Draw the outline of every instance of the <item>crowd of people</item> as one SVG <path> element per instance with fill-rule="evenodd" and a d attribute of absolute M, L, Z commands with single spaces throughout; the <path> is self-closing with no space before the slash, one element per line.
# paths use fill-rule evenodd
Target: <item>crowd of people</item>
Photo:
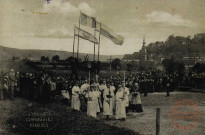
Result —
<path fill-rule="evenodd" d="M 116 88 L 113 81 L 107 82 L 104 79 L 101 84 L 96 81 L 92 80 L 90 84 L 92 85 L 89 85 L 88 80 L 85 80 L 81 86 L 79 86 L 78 82 L 75 82 L 75 86 L 72 89 L 72 98 L 71 107 L 76 110 L 88 111 L 87 112 L 87 114 L 91 116 L 96 118 L 98 114 L 102 112 L 106 117 L 107 119 L 114 114 L 116 115 L 116 119 L 124 120 L 125 116 L 126 118 L 126 113 L 128 113 L 128 109 L 130 109 L 133 111 L 139 112 L 143 112 L 141 98 L 140 99 L 139 87 L 138 83 L 135 83 L 132 88 L 133 89 L 130 89 L 125 86 L 125 82 L 123 80 Z"/>
<path fill-rule="evenodd" d="M 122 75 L 118 74 L 114 76 L 105 77 L 101 77 L 97 75 L 92 75 L 90 79 L 86 76 L 80 76 L 76 77 L 70 76 L 54 75 L 43 72 L 31 73 L 22 73 L 16 72 L 12 68 L 9 73 L 1 74 L 0 79 L 0 99 L 5 99 L 7 98 L 13 100 L 16 96 L 32 99 L 38 102 L 45 103 L 55 100 L 56 95 L 60 95 L 67 100 L 71 100 L 71 108 L 77 110 L 86 111 L 88 115 L 96 118 L 99 113 L 103 113 L 108 120 L 110 116 L 115 115 L 116 119 L 124 120 L 128 111 L 139 112 L 143 112 L 142 106 L 142 102 L 140 96 L 143 93 L 146 98 L 150 92 L 156 92 L 166 91 L 167 95 L 165 96 L 170 96 L 169 92 L 174 90 L 180 85 L 182 85 L 194 80 L 197 87 L 204 81 L 204 74 L 193 74 L 189 75 L 181 76 L 177 74 L 157 74 L 156 72 L 152 72 Z"/>

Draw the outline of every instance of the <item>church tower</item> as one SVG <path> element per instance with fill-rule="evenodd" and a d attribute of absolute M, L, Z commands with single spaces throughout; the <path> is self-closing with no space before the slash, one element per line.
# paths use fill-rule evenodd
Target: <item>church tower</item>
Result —
<path fill-rule="evenodd" d="M 145 61 L 149 60 L 148 59 L 146 47 L 145 44 L 146 46 L 145 37 L 144 35 L 143 40 L 143 44 L 142 49 L 144 58 L 142 59 Z"/>

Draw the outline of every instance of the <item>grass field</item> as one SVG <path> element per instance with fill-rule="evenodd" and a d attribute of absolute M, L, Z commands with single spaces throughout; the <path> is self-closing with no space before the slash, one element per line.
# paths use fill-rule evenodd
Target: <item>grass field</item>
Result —
<path fill-rule="evenodd" d="M 55 127 L 48 131 L 47 130 L 48 134 L 103 134 L 130 134 L 151 135 L 155 135 L 156 131 L 156 125 L 155 127 L 156 117 L 156 108 L 160 108 L 161 113 L 160 120 L 160 135 L 205 135 L 205 119 L 204 115 L 205 111 L 205 93 L 181 92 L 172 92 L 170 97 L 165 97 L 165 93 L 154 93 L 150 94 L 146 97 L 141 96 L 143 104 L 144 113 L 135 113 L 129 112 L 127 117 L 125 121 L 116 121 L 113 116 L 110 120 L 105 120 L 105 116 L 100 114 L 97 119 L 92 118 L 88 116 L 83 112 L 79 112 L 71 110 L 68 106 L 60 102 L 51 103 L 46 105 L 42 105 L 25 99 L 18 98 L 12 101 L 7 100 L 5 101 L 0 101 L 0 134 L 36 134 L 45 134 L 45 132 L 36 132 L 28 130 L 21 126 L 18 122 L 18 118 L 21 113 L 27 109 L 34 107 L 49 108 L 55 111 L 59 116 L 59 123 Z M 179 131 L 175 128 L 173 128 L 169 121 L 169 112 L 171 107 L 173 103 L 182 99 L 188 99 L 193 101 L 199 106 L 201 114 L 201 119 L 199 125 L 194 130 L 185 132 Z M 184 124 L 188 123 L 189 121 L 184 120 L 183 123 Z M 14 128 L 13 125 L 17 125 Z M 32 103 L 32 105 L 28 106 Z"/>

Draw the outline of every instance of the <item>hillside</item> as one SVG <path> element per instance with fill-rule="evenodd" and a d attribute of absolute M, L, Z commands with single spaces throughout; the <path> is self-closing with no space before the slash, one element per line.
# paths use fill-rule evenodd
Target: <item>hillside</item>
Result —
<path fill-rule="evenodd" d="M 151 43 L 146 46 L 146 50 L 148 58 L 148 59 L 157 60 L 161 60 L 161 58 L 169 58 L 173 57 L 176 59 L 181 59 L 184 57 L 205 57 L 205 33 L 200 33 L 202 34 L 198 34 L 194 35 L 194 38 L 189 37 L 191 36 L 186 37 L 170 35 L 167 39 L 166 41 Z M 129 54 L 125 55 L 123 59 L 127 60 L 138 59 L 144 58 L 144 52 L 146 52 L 142 49 L 138 52 L 136 52 L 132 54 Z"/>
<path fill-rule="evenodd" d="M 23 49 L 10 48 L 6 47 L 0 45 L 0 61 L 8 61 L 12 59 L 12 57 L 19 57 L 21 59 L 25 59 L 25 58 L 33 60 L 40 60 L 40 57 L 43 56 L 49 57 L 50 59 L 54 56 L 57 55 L 61 58 L 59 59 L 64 59 L 70 56 L 72 56 L 72 52 L 61 51 L 47 50 L 43 50 Z M 100 61 L 105 61 L 111 57 L 107 55 L 100 55 Z M 123 55 L 112 55 L 112 59 L 117 58 L 123 59 Z M 84 53 L 79 53 L 79 59 L 80 57 L 83 61 L 85 55 L 88 55 Z M 93 60 L 93 54 L 88 54 L 89 58 L 89 60 Z M 76 54 L 75 55 L 76 57 Z M 97 59 L 97 56 L 96 57 Z"/>

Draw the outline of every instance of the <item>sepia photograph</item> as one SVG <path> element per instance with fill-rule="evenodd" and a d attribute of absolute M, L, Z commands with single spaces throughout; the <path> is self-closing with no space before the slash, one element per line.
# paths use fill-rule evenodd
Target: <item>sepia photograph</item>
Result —
<path fill-rule="evenodd" d="M 199 0 L 0 0 L 0 135 L 205 135 L 205 24 L 205 0 Z"/>

